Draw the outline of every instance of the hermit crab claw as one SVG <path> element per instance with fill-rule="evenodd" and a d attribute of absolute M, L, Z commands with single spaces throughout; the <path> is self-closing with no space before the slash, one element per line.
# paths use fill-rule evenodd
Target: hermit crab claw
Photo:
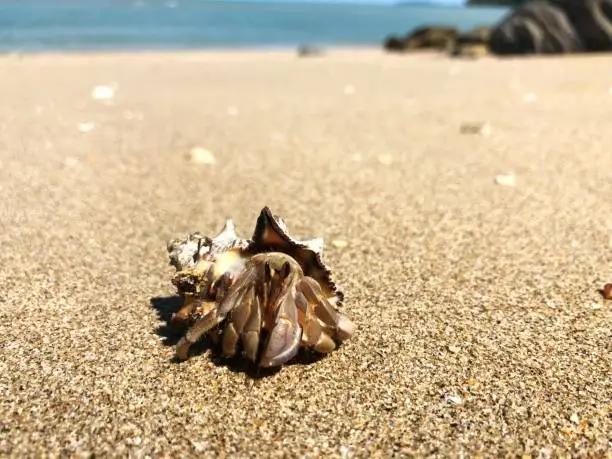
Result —
<path fill-rule="evenodd" d="M 300 241 L 289 236 L 285 222 L 266 207 L 260 213 L 251 241 L 238 238 L 232 219 L 228 220 L 219 234 L 211 239 L 194 232 L 186 238 L 173 240 L 168 245 L 170 261 L 178 269 L 173 282 L 184 299 L 184 305 L 173 317 L 172 321 L 187 326 L 187 331 L 177 345 L 176 354 L 180 360 L 188 359 L 191 345 L 207 334 L 220 343 L 223 356 L 232 357 L 240 353 L 261 367 L 278 367 L 295 357 L 301 347 L 325 354 L 332 352 L 337 346 L 355 333 L 356 325 L 338 309 L 344 297 L 331 279 L 331 273 L 322 261 L 323 239 L 316 238 Z"/>
<path fill-rule="evenodd" d="M 301 342 L 302 330 L 298 322 L 298 315 L 293 295 L 285 294 L 279 306 L 270 332 L 261 357 L 259 365 L 263 367 L 272 367 L 281 365 L 294 357 L 297 353 Z"/>

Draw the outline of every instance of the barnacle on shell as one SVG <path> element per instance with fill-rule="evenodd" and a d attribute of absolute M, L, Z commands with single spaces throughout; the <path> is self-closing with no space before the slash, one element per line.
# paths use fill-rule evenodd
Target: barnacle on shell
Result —
<path fill-rule="evenodd" d="M 185 303 L 172 319 L 172 323 L 186 326 L 188 330 L 176 346 L 177 357 L 187 360 L 190 346 L 206 334 L 220 342 L 223 355 L 229 357 L 236 355 L 240 348 L 247 358 L 263 367 L 279 366 L 293 358 L 302 346 L 321 353 L 329 353 L 354 333 L 356 327 L 338 308 L 342 303 L 343 295 L 332 280 L 331 275 L 322 258 L 323 240 L 319 238 L 301 241 L 291 237 L 283 220 L 265 207 L 261 212 L 251 239 L 247 240 L 237 237 L 232 220 L 228 220 L 220 233 L 212 239 L 195 232 L 185 238 L 170 241 L 167 247 L 171 263 L 177 270 L 172 280 Z"/>

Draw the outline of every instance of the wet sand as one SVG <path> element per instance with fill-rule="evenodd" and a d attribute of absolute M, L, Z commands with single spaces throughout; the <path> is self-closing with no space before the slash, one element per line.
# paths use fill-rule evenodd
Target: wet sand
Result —
<path fill-rule="evenodd" d="M 48 455 L 216 456 L 328 457 L 451 456 L 610 456 L 612 424 L 612 303 L 603 300 L 597 290 L 612 277 L 612 116 L 612 61 L 607 57 L 507 60 L 452 60 L 437 55 L 391 56 L 372 50 L 338 50 L 317 58 L 299 59 L 292 52 L 234 52 L 0 57 L 0 158 L 0 454 L 16 457 Z M 174 338 L 162 320 L 176 307 L 165 246 L 168 239 L 194 230 L 213 235 L 232 216 L 240 233 L 248 237 L 264 204 L 283 217 L 296 237 L 323 236 L 327 242 L 325 256 L 346 296 L 344 311 L 359 325 L 358 333 L 336 352 L 313 363 L 304 358 L 272 375 L 257 374 L 237 361 L 227 362 L 205 347 L 185 364 L 172 362 Z M 193 164 L 183 153 L 198 145 L 213 153 L 215 164 Z M 113 103 L 92 100 L 91 91 L 95 85 L 116 85 Z M 466 133 L 463 123 L 490 123 L 489 135 Z"/>

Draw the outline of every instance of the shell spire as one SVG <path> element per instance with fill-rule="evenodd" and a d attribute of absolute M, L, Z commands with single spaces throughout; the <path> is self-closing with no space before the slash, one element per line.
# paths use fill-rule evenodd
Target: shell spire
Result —
<path fill-rule="evenodd" d="M 271 251 L 277 251 L 285 253 L 293 257 L 300 265 L 305 275 L 312 277 L 319 282 L 323 291 L 328 298 L 330 302 L 340 305 L 344 299 L 344 295 L 332 280 L 330 271 L 322 260 L 323 238 L 314 238 L 304 241 L 296 240 L 289 235 L 285 222 L 279 217 L 273 214 L 268 206 L 262 209 L 257 221 L 248 251 L 252 252 Z"/>

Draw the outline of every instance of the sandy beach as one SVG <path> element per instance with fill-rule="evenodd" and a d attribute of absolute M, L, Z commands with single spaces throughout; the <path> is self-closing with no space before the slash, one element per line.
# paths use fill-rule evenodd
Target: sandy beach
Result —
<path fill-rule="evenodd" d="M 0 56 L 0 386 L 0 455 L 16 457 L 68 456 L 337 457 L 612 457 L 612 302 L 603 300 L 598 290 L 612 277 L 612 78 L 612 62 L 608 56 L 557 58 L 454 60 L 437 54 L 385 55 L 381 51 L 344 49 L 301 60 L 291 51 Z M 250 236 L 262 206 L 282 215 L 296 237 L 321 236 L 326 240 L 325 258 L 346 296 L 343 309 L 360 329 L 337 351 L 314 363 L 300 361 L 264 378 L 208 349 L 181 364 L 172 361 L 174 340 L 163 321 L 176 306 L 165 241 L 195 230 L 212 235 L 232 216 L 241 235 Z M 214 164 L 193 164 L 184 154 L 197 145 L 213 154 Z M 112 100 L 94 100 L 91 90 L 99 84 L 115 88 Z"/>

